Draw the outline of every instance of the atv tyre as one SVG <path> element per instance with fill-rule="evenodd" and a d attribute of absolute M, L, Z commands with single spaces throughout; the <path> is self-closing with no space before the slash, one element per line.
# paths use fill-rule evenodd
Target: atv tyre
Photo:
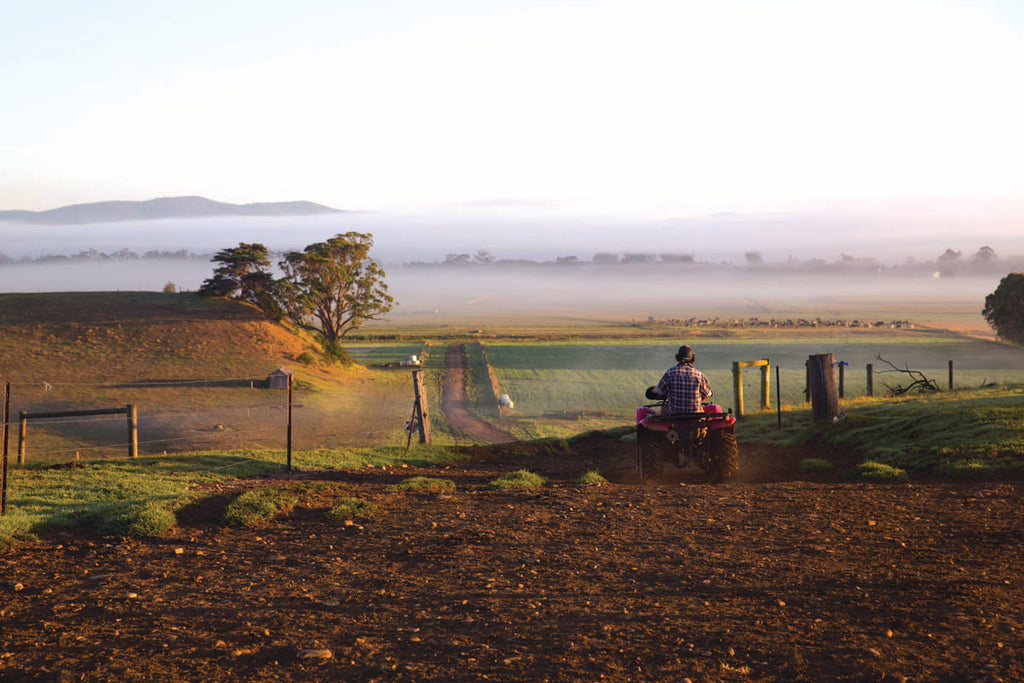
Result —
<path fill-rule="evenodd" d="M 739 471 L 738 448 L 734 432 L 723 429 L 711 431 L 708 436 L 709 441 L 708 446 L 712 462 L 710 471 L 712 483 L 719 483 L 734 478 Z"/>
<path fill-rule="evenodd" d="M 640 481 L 648 477 L 658 477 L 663 473 L 664 465 L 664 433 L 650 430 L 640 427 L 637 432 L 637 464 Z"/>

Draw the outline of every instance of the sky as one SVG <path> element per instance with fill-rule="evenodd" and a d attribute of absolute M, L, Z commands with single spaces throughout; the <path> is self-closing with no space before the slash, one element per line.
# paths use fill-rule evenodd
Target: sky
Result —
<path fill-rule="evenodd" d="M 1024 5 L 1016 0 L 562 0 L 289 0 L 36 0 L 0 6 L 0 209 L 42 210 L 91 201 L 197 195 L 228 202 L 310 200 L 337 208 L 372 211 L 472 210 L 551 213 L 659 215 L 950 200 L 1019 207 L 1024 164 Z"/>

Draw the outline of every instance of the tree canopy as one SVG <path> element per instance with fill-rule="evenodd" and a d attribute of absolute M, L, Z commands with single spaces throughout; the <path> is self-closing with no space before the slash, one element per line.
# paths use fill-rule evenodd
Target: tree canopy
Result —
<path fill-rule="evenodd" d="M 266 247 L 258 243 L 241 243 L 235 248 L 222 249 L 212 259 L 220 264 L 199 290 L 200 295 L 235 299 L 254 304 L 274 319 L 286 318 L 299 327 L 322 335 L 328 348 L 350 331 L 390 310 L 394 302 L 384 281 L 385 272 L 369 256 L 373 235 L 348 231 L 324 242 L 309 245 L 302 252 L 288 252 L 279 264 L 285 276 L 276 280 L 270 270 L 270 255 Z"/>
<path fill-rule="evenodd" d="M 996 332 L 1000 338 L 1018 344 L 1024 344 L 1024 273 L 1011 273 L 1003 277 L 995 291 L 987 296 L 982 314 Z"/>
<path fill-rule="evenodd" d="M 290 320 L 300 327 L 322 334 L 328 345 L 336 342 L 352 330 L 361 327 L 365 321 L 376 319 L 390 310 L 395 300 L 387 292 L 383 269 L 368 255 L 373 242 L 371 234 L 349 232 L 322 242 L 310 245 L 300 252 L 288 252 L 280 263 L 285 274 L 278 291 L 278 298 Z"/>

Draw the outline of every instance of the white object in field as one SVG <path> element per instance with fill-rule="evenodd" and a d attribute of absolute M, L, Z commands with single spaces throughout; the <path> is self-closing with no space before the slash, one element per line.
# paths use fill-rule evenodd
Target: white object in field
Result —
<path fill-rule="evenodd" d="M 509 409 L 513 409 L 514 407 L 513 401 L 511 399 L 508 394 L 502 394 L 500 396 L 498 402 L 500 406 L 508 407 Z"/>

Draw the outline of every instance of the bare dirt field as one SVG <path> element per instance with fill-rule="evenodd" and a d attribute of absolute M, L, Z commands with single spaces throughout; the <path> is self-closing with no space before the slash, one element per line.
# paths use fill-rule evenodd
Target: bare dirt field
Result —
<path fill-rule="evenodd" d="M 809 453 L 741 447 L 741 477 L 714 487 L 695 471 L 654 483 L 636 481 L 632 445 L 599 434 L 576 443 L 570 452 L 514 455 L 519 446 L 475 447 L 473 460 L 448 467 L 299 472 L 225 486 L 204 503 L 184 510 L 173 533 L 162 539 L 110 541 L 65 532 L 0 553 L 0 679 L 62 681 L 217 680 L 434 681 L 461 680 L 540 681 L 1024 681 L 1024 525 L 1020 482 L 871 485 L 800 477 L 795 464 Z M 313 478 L 329 481 L 379 506 L 376 515 L 348 523 L 327 520 L 330 499 L 313 500 L 261 528 L 226 528 L 219 522 L 229 496 L 247 487 L 280 485 Z M 501 492 L 486 485 L 502 473 L 523 467 L 547 475 L 551 483 L 539 491 Z M 385 487 L 413 475 L 441 476 L 457 482 L 455 493 L 434 496 L 388 491 Z M 575 479 L 594 468 L 614 482 L 610 486 L 580 488 Z"/>

